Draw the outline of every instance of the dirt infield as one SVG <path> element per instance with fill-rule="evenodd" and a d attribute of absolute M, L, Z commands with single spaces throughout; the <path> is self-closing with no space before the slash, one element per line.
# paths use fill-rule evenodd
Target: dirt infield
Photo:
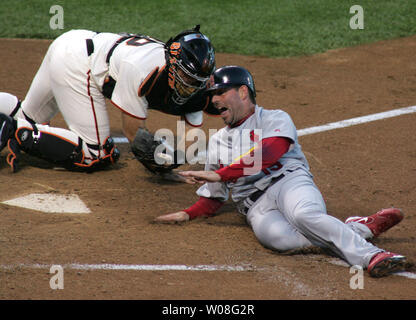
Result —
<path fill-rule="evenodd" d="M 374 280 L 364 273 L 364 289 L 351 289 L 349 268 L 337 264 L 338 260 L 322 252 L 292 255 L 281 255 L 264 248 L 257 241 L 242 216 L 235 211 L 231 203 L 224 206 L 215 217 L 197 220 L 181 225 L 160 225 L 152 223 L 153 217 L 187 207 L 197 199 L 194 186 L 166 182 L 153 177 L 133 157 L 126 145 L 119 145 L 123 155 L 114 169 L 89 174 L 52 170 L 39 161 L 32 161 L 26 157 L 19 172 L 13 175 L 5 161 L 6 150 L 2 151 L 0 161 L 0 202 L 31 193 L 77 194 L 91 210 L 91 214 L 68 214 L 44 213 L 0 204 L 0 299 L 252 299 L 256 300 L 287 299 L 416 299 L 416 280 L 397 275 Z M 416 105 L 416 36 L 351 48 L 335 50 L 314 56 L 283 59 L 217 54 L 217 65 L 236 64 L 245 66 L 253 73 L 258 91 L 258 104 L 269 108 L 282 108 L 291 115 L 298 129 L 409 106 Z M 402 208 L 406 215 L 402 223 L 373 241 L 380 247 L 406 255 L 412 261 L 416 260 L 416 113 L 301 137 L 300 142 L 310 163 L 312 172 L 327 202 L 328 212 L 340 219 L 353 215 L 368 215 L 386 207 L 394 206 Z M 13 93 L 23 98 L 50 42 L 43 40 L 2 40 L 0 44 L 0 90 Z M 246 267 L 243 271 L 113 270 L 100 270 L 64 268 L 64 290 L 51 290 L 49 266 L 74 264 L 164 265 L 221 265 Z M 175 117 L 151 111 L 148 122 L 150 130 L 162 127 L 176 130 Z M 120 112 L 109 105 L 113 135 L 120 135 Z M 206 116 L 204 129 L 223 127 L 222 120 Z M 64 126 L 62 119 L 57 116 L 52 125 Z"/>

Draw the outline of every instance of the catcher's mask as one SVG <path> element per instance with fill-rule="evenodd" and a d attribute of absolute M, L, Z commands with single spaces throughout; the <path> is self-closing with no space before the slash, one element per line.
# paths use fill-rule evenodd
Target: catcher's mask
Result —
<path fill-rule="evenodd" d="M 212 75 L 210 86 L 207 90 L 211 95 L 217 93 L 222 90 L 226 90 L 234 87 L 239 87 L 243 85 L 247 86 L 250 92 L 252 101 L 255 102 L 256 92 L 254 83 L 253 78 L 249 71 L 243 67 L 237 66 L 224 66 L 214 71 L 213 76 Z M 215 115 L 219 115 L 220 113 L 218 109 L 214 107 L 208 106 L 204 111 L 210 114 Z"/>
<path fill-rule="evenodd" d="M 165 46 L 167 60 L 168 80 L 168 84 L 172 91 L 172 100 L 177 104 L 181 105 L 185 103 L 195 94 L 206 86 L 210 76 L 214 70 L 215 66 L 215 56 L 214 49 L 209 39 L 199 31 L 199 24 L 193 29 L 182 32 L 173 38 L 169 39 Z"/>

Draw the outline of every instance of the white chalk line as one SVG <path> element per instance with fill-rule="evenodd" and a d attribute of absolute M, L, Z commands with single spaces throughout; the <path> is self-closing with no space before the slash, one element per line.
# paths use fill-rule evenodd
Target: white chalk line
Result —
<path fill-rule="evenodd" d="M 298 136 L 301 136 L 326 131 L 337 129 L 370 122 L 389 118 L 412 113 L 416 112 L 416 106 L 409 106 L 411 107 L 406 107 L 370 115 L 353 118 L 336 122 L 330 123 L 324 125 L 307 128 L 298 130 Z"/>
<path fill-rule="evenodd" d="M 215 271 L 242 272 L 265 271 L 273 271 L 274 268 L 257 267 L 252 265 L 182 265 L 179 264 L 175 265 L 166 265 L 144 264 L 86 264 L 73 263 L 60 265 L 63 269 L 99 271 L 101 270 L 120 271 L 206 271 L 210 272 Z M 12 264 L 8 265 L 0 265 L 0 269 L 7 270 L 13 270 L 21 268 L 38 269 L 50 269 L 52 265 L 42 264 Z M 392 275 L 406 277 L 412 279 L 416 279 L 416 274 L 411 272 L 397 272 Z M 347 263 L 339 259 L 332 259 L 328 262 L 334 265 L 345 267 L 350 267 Z"/>
<path fill-rule="evenodd" d="M 356 125 L 370 122 L 389 118 L 412 113 L 416 113 L 416 106 L 409 106 L 411 107 L 406 107 L 378 113 L 359 117 L 348 119 L 317 126 L 297 130 L 298 136 L 302 136 L 322 132 L 342 128 L 348 127 Z M 128 139 L 124 137 L 113 137 L 115 143 L 119 143 L 120 144 L 124 143 L 128 143 Z"/>
<path fill-rule="evenodd" d="M 248 266 L 214 265 L 165 265 L 143 264 L 131 264 L 133 265 L 125 264 L 85 264 L 73 263 L 71 264 L 65 264 L 61 265 L 64 269 L 83 270 L 105 270 L 128 271 L 230 271 L 235 272 L 250 271 L 254 271 L 255 267 L 247 265 Z M 10 265 L 0 265 L 0 269 L 17 269 L 21 268 L 38 269 L 49 269 L 53 265 L 41 264 L 12 264 Z"/>

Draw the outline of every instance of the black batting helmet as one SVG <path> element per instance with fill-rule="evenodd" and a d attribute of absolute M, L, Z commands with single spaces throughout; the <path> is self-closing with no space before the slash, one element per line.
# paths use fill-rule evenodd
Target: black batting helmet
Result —
<path fill-rule="evenodd" d="M 217 90 L 226 88 L 239 87 L 242 85 L 246 85 L 251 93 L 253 101 L 256 96 L 256 92 L 254 83 L 253 78 L 249 71 L 243 67 L 231 65 L 232 66 L 224 66 L 216 70 L 213 74 L 213 80 L 210 87 L 206 90 L 213 93 Z M 204 111 L 210 114 L 218 115 L 219 111 L 214 107 L 210 105 Z"/>

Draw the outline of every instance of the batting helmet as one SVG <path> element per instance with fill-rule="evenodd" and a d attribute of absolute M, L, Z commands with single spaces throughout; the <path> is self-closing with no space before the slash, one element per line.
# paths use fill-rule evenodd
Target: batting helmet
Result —
<path fill-rule="evenodd" d="M 217 90 L 226 88 L 239 87 L 243 85 L 247 86 L 250 92 L 252 97 L 252 101 L 255 101 L 256 93 L 254 82 L 252 76 L 248 70 L 242 67 L 238 66 L 225 66 L 216 70 L 213 74 L 213 81 L 207 91 L 213 93 Z M 204 111 L 210 114 L 218 115 L 219 111 L 214 107 L 210 105 Z"/>
<path fill-rule="evenodd" d="M 184 31 L 173 38 L 169 39 L 165 46 L 166 50 L 169 88 L 170 87 L 173 93 L 172 98 L 175 103 L 181 105 L 187 102 L 190 97 L 206 87 L 208 80 L 215 68 L 215 56 L 214 49 L 209 39 L 199 31 L 200 26 L 198 25 L 193 29 Z"/>

